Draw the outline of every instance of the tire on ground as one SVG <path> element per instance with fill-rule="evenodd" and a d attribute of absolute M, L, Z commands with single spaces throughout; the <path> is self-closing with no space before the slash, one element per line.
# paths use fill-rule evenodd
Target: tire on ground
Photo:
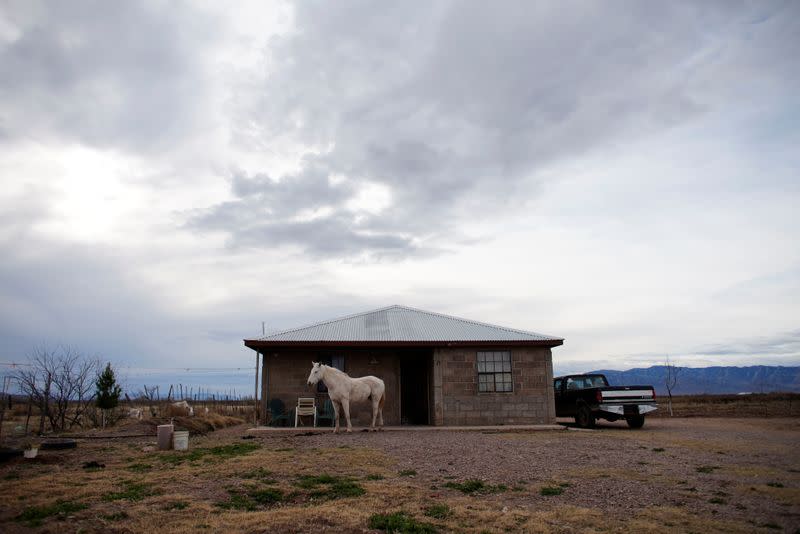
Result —
<path fill-rule="evenodd" d="M 578 426 L 582 428 L 593 428 L 595 425 L 595 415 L 591 411 L 588 406 L 582 405 L 578 407 L 575 418 L 575 421 Z"/>
<path fill-rule="evenodd" d="M 632 415 L 626 417 L 626 421 L 629 427 L 633 429 L 637 429 L 641 428 L 644 424 L 645 420 L 645 415 Z"/>

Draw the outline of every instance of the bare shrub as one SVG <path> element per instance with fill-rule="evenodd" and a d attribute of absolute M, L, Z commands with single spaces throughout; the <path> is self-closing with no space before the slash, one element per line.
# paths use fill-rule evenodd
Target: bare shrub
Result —
<path fill-rule="evenodd" d="M 85 356 L 67 346 L 60 345 L 52 350 L 44 346 L 36 348 L 29 357 L 30 364 L 26 367 L 22 367 L 15 373 L 15 377 L 23 394 L 28 395 L 39 408 L 40 414 L 39 433 L 44 432 L 46 421 L 53 430 L 64 430 L 81 423 L 88 407 L 92 404 L 94 397 L 94 383 L 99 367 L 99 360 Z"/>

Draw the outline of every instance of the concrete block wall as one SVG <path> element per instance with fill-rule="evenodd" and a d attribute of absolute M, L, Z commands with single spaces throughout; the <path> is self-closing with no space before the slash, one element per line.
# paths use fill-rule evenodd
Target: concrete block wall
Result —
<path fill-rule="evenodd" d="M 555 422 L 555 417 L 552 381 L 553 376 L 551 350 L 546 347 L 522 347 L 482 349 L 477 347 L 437 348 L 434 353 L 434 388 L 435 420 L 437 425 L 488 425 L 511 424 L 549 424 Z M 478 392 L 477 353 L 483 350 L 507 350 L 511 353 L 513 392 L 496 393 Z"/>
<path fill-rule="evenodd" d="M 328 396 L 328 393 L 318 393 L 316 389 L 307 387 L 307 379 L 312 367 L 312 361 L 320 360 L 320 351 L 287 351 L 283 352 L 271 351 L 266 354 L 265 368 L 268 381 L 266 393 L 267 401 L 277 397 L 284 402 L 287 412 L 295 406 L 299 397 L 315 396 L 320 410 Z M 383 412 L 385 425 L 398 425 L 400 420 L 399 391 L 399 363 L 396 353 L 389 351 L 350 350 L 336 352 L 344 355 L 346 372 L 352 377 L 359 377 L 367 375 L 374 375 L 384 380 L 387 392 L 387 397 Z M 352 425 L 365 426 L 371 424 L 371 405 L 367 402 L 350 406 Z M 346 425 L 343 415 L 340 420 L 340 425 Z"/>

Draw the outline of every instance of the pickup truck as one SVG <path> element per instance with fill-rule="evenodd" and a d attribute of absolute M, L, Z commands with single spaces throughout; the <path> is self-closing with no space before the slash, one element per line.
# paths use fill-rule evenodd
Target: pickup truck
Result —
<path fill-rule="evenodd" d="M 596 419 L 600 418 L 612 421 L 624 418 L 630 428 L 637 429 L 644 425 L 645 415 L 657 409 L 655 390 L 652 386 L 610 386 L 605 376 L 601 374 L 583 374 L 557 377 L 554 380 L 556 415 L 560 417 L 574 417 L 577 425 L 583 428 L 594 427 Z"/>

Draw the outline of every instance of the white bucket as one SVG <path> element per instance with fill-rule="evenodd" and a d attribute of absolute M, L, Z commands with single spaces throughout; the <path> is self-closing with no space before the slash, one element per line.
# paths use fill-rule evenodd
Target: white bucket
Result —
<path fill-rule="evenodd" d="M 159 450 L 169 450 L 172 444 L 172 438 L 174 426 L 171 424 L 166 425 L 158 425 L 157 430 L 157 436 L 158 446 Z"/>
<path fill-rule="evenodd" d="M 24 458 L 28 459 L 32 459 L 37 457 L 38 452 L 38 448 L 28 448 L 30 449 L 25 449 L 23 452 Z"/>
<path fill-rule="evenodd" d="M 176 450 L 187 450 L 189 441 L 189 431 L 175 431 L 173 434 L 173 448 Z"/>

